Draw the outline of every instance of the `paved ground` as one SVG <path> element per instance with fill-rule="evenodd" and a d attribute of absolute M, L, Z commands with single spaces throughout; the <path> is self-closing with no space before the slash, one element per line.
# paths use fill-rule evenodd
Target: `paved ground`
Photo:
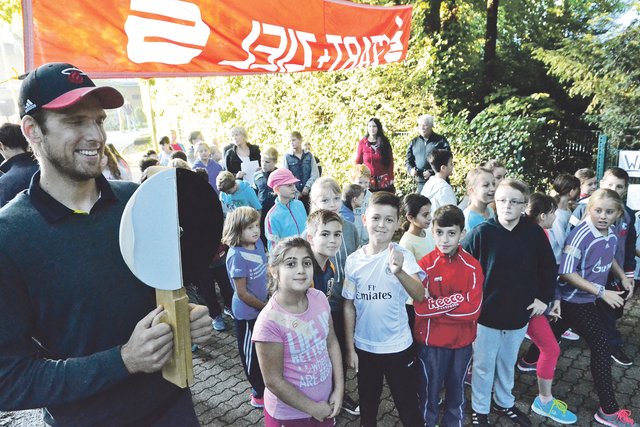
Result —
<path fill-rule="evenodd" d="M 196 384 L 192 389 L 195 408 L 203 426 L 251 426 L 261 424 L 262 414 L 248 404 L 248 384 L 245 378 L 238 358 L 232 322 L 227 318 L 228 331 L 214 333 L 214 338 L 211 344 L 196 351 L 194 355 L 194 369 Z M 554 396 L 566 401 L 570 409 L 579 415 L 577 426 L 592 426 L 592 416 L 597 408 L 597 401 L 589 368 L 589 352 L 583 341 L 563 342 L 561 346 L 562 354 L 558 365 L 554 387 Z M 620 329 L 626 340 L 626 351 L 637 363 L 633 366 L 624 368 L 614 364 L 613 375 L 618 400 L 621 406 L 631 409 L 640 419 L 640 336 L 637 331 L 640 327 L 640 302 L 636 299 L 629 306 L 625 317 L 620 324 Z M 529 412 L 529 406 L 538 391 L 534 375 L 517 373 L 514 392 L 521 410 Z M 0 413 L 0 427 L 38 427 L 42 425 L 37 410 L 17 413 Z M 379 412 L 379 426 L 401 426 L 388 390 L 385 388 Z M 341 413 L 337 421 L 337 426 L 359 426 L 359 417 Z M 531 417 L 534 425 L 557 426 L 534 413 Z M 350 371 L 347 386 L 349 394 L 356 397 L 356 384 Z M 511 425 L 503 420 L 491 416 L 496 425 Z"/>
<path fill-rule="evenodd" d="M 248 404 L 248 386 L 237 358 L 236 345 L 232 330 L 215 334 L 215 343 L 196 352 L 195 373 L 198 381 L 193 390 L 194 402 L 203 425 L 212 426 L 222 426 L 226 425 L 241 426 L 255 425 L 260 422 L 261 414 Z M 570 409 L 576 411 L 579 417 L 577 425 L 582 426 L 591 425 L 592 415 L 597 409 L 597 399 L 593 389 L 593 383 L 589 369 L 589 352 L 583 340 L 575 342 L 565 342 L 561 344 L 562 355 L 557 368 L 554 391 L 556 397 L 566 401 Z M 640 366 L 636 365 L 626 368 L 615 365 L 613 369 L 613 376 L 620 406 L 631 409 L 640 419 Z M 626 317 L 621 321 L 620 329 L 626 339 L 628 353 L 640 365 L 640 336 L 636 333 L 640 323 L 640 304 L 637 299 L 629 307 Z M 521 410 L 529 412 L 529 406 L 537 392 L 536 375 L 517 373 L 514 392 Z M 379 411 L 379 426 L 400 426 L 389 391 L 385 389 Z M 338 426 L 359 426 L 359 418 L 343 413 L 338 418 Z M 347 388 L 350 395 L 356 396 L 356 383 L 350 370 Z M 541 416 L 534 414 L 530 416 L 535 425 L 559 425 L 553 422 L 545 422 Z M 493 420 L 498 425 L 511 425 L 503 421 L 493 416 Z"/>

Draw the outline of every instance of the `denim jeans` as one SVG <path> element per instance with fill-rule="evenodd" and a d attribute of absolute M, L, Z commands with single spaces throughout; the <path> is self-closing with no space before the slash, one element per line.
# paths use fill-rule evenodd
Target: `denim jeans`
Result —
<path fill-rule="evenodd" d="M 515 330 L 500 330 L 491 328 L 478 324 L 477 337 L 473 345 L 474 356 L 472 382 L 472 407 L 475 412 L 487 415 L 490 411 L 492 390 L 495 382 L 495 392 L 494 399 L 495 403 L 502 407 L 509 408 L 513 406 L 515 401 L 512 391 L 514 384 L 514 371 L 520 345 L 524 338 L 528 326 Z"/>

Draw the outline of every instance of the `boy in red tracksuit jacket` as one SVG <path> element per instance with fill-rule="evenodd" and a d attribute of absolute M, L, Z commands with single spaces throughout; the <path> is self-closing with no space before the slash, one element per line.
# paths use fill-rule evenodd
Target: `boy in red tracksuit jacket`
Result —
<path fill-rule="evenodd" d="M 477 320 L 480 314 L 484 276 L 480 263 L 459 245 L 465 222 L 464 213 L 454 205 L 445 205 L 437 210 L 433 216 L 432 231 L 437 248 L 417 262 L 427 275 L 423 283 L 425 290 L 425 297 L 422 301 L 414 303 L 415 313 L 415 323 L 413 335 L 419 346 L 418 358 L 420 371 L 420 408 L 424 418 L 425 426 L 432 427 L 438 424 L 440 388 L 444 384 L 445 389 L 445 408 L 442 420 L 439 424 L 449 426 L 457 425 L 462 426 L 464 415 L 464 399 L 463 380 L 472 357 L 472 344 L 476 337 Z"/>

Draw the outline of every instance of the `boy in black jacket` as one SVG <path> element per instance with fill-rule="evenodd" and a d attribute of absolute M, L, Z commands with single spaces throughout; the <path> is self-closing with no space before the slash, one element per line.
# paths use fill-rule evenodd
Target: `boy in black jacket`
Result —
<path fill-rule="evenodd" d="M 474 228 L 463 241 L 463 248 L 479 261 L 485 273 L 484 296 L 474 349 L 472 389 L 473 426 L 487 426 L 490 407 L 500 415 L 505 415 L 518 425 L 525 426 L 532 425 L 527 416 L 516 408 L 515 399 L 511 392 L 514 384 L 514 368 L 519 348 L 524 338 L 529 318 L 544 313 L 553 296 L 557 271 L 555 260 L 550 244 L 543 230 L 533 222 L 522 218 L 529 194 L 528 186 L 523 182 L 506 178 L 499 186 L 495 194 L 497 217 Z M 490 396 L 495 382 L 495 392 L 492 403 Z"/>

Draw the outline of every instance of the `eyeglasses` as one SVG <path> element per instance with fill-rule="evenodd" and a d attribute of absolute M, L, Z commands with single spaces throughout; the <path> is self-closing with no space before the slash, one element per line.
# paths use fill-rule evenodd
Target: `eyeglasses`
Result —
<path fill-rule="evenodd" d="M 510 206 L 516 206 L 525 204 L 527 202 L 516 200 L 500 199 L 496 199 L 495 202 L 498 203 L 503 204 L 507 204 Z"/>

